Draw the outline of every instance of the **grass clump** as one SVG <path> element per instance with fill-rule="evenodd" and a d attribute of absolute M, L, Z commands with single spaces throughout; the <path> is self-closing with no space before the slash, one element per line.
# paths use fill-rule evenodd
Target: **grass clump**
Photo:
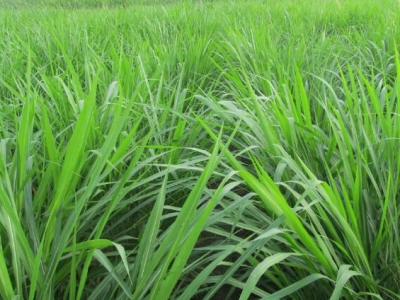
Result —
<path fill-rule="evenodd" d="M 400 135 L 400 64 L 397 41 L 399 22 L 397 1 L 322 1 L 310 8 L 306 1 L 181 2 L 166 6 L 131 3 L 125 8 L 95 9 L 95 1 L 83 9 L 63 9 L 56 5 L 25 5 L 0 10 L 0 203 L 0 298 L 7 299 L 288 299 L 399 299 L 400 273 L 399 211 L 400 161 L 398 154 Z"/>

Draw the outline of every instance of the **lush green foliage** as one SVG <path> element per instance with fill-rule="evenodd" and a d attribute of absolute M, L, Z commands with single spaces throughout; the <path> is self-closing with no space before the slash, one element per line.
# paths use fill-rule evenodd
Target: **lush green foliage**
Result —
<path fill-rule="evenodd" d="M 134 5 L 151 5 L 161 5 L 176 4 L 180 2 L 185 3 L 191 1 L 195 3 L 200 1 L 194 0 L 0 0 L 0 7 L 7 8 L 13 8 L 17 9 L 26 8 L 30 8 L 34 7 L 39 8 L 62 8 L 66 9 L 99 8 L 109 8 L 128 7 Z"/>
<path fill-rule="evenodd" d="M 399 299 L 400 289 L 400 153 L 400 61 L 397 53 L 400 19 L 398 1 L 362 0 L 289 1 L 256 1 L 181 3 L 173 5 L 139 5 L 113 9 L 67 10 L 41 7 L 0 10 L 0 299 L 259 299 L 336 299 Z"/>

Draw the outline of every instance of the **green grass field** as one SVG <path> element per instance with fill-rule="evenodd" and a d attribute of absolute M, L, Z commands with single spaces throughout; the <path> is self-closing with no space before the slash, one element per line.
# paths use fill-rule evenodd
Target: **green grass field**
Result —
<path fill-rule="evenodd" d="M 400 3 L 396 0 L 272 0 L 198 1 L 20 0 L 0 3 L 0 299 L 148 299 L 153 300 L 180 299 L 295 299 L 400 299 L 400 55 Z"/>

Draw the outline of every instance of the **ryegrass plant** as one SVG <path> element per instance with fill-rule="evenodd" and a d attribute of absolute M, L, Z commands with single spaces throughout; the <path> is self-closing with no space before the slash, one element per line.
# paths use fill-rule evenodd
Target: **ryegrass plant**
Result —
<path fill-rule="evenodd" d="M 306 1 L 260 1 L 172 2 L 165 6 L 149 1 L 42 1 L 1 2 L 0 14 L 0 220 L 0 299 L 288 299 L 399 299 L 400 275 L 399 207 L 400 161 L 398 153 L 400 137 L 400 58 L 397 51 L 400 20 L 397 0 L 368 1 L 330 0 L 315 2 L 312 6 Z"/>

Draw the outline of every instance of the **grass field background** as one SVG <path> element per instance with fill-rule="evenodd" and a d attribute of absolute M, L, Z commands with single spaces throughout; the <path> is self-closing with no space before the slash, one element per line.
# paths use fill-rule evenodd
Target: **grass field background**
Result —
<path fill-rule="evenodd" d="M 400 71 L 399 48 L 400 26 L 399 2 L 390 0 L 260 1 L 95 1 L 0 1 L 0 299 L 399 299 L 400 287 L 400 156 Z"/>

